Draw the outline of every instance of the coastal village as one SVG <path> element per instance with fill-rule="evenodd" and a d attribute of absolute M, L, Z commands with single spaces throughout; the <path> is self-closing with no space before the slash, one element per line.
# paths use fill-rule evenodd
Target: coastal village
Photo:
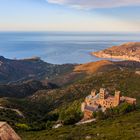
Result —
<path fill-rule="evenodd" d="M 104 113 L 106 109 L 116 107 L 120 105 L 120 104 L 125 102 L 129 104 L 136 105 L 136 100 L 137 99 L 124 96 L 121 96 L 121 92 L 119 91 L 115 91 L 115 95 L 113 96 L 110 94 L 109 93 L 105 88 L 101 88 L 98 94 L 96 91 L 97 90 L 92 90 L 90 95 L 86 97 L 84 101 L 81 105 L 81 110 L 84 114 L 84 116 L 83 121 L 88 120 L 93 118 L 93 112 L 98 112 L 96 111 L 102 110 Z"/>

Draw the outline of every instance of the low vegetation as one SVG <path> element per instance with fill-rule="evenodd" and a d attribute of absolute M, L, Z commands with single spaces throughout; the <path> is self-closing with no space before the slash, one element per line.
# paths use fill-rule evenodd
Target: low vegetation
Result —
<path fill-rule="evenodd" d="M 2 116 L 3 120 L 10 122 L 15 129 L 23 139 L 28 140 L 53 140 L 58 139 L 71 140 L 84 139 L 89 136 L 92 139 L 99 140 L 103 139 L 110 140 L 114 139 L 118 140 L 138 139 L 140 138 L 139 134 L 139 130 L 140 122 L 139 124 L 140 112 L 139 108 L 140 98 L 140 75 L 136 74 L 134 70 L 127 69 L 113 70 L 107 72 L 89 75 L 84 78 L 66 86 L 60 88 L 49 90 L 39 90 L 29 97 L 19 99 L 15 98 L 3 98 L 0 103 L 5 105 L 6 107 L 15 108 L 19 109 L 24 114 L 25 118 L 19 119 L 15 116 L 15 121 L 10 113 L 7 118 L 6 114 L 3 110 L 3 114 L 0 114 L 0 119 Z M 107 110 L 105 114 L 98 112 L 98 114 L 95 114 L 99 121 L 89 124 L 78 126 L 73 125 L 81 119 L 83 115 L 80 110 L 80 106 L 85 97 L 88 95 L 93 88 L 99 90 L 100 87 L 104 87 L 113 93 L 115 89 L 122 91 L 122 94 L 126 96 L 135 97 L 137 100 L 137 104 L 136 109 L 124 103 L 120 108 L 115 108 Z M 64 126 L 60 128 L 56 129 L 52 129 L 52 127 L 58 120 L 62 122 Z"/>
<path fill-rule="evenodd" d="M 72 125 L 64 126 L 60 128 L 56 129 L 45 130 L 36 132 L 30 131 L 32 132 L 19 132 L 20 136 L 24 139 L 22 140 L 59 140 L 84 140 L 88 137 L 90 137 L 91 140 L 130 140 L 128 139 L 139 140 L 140 138 L 139 132 L 140 130 L 140 124 L 139 120 L 140 116 L 140 111 L 138 110 L 133 112 L 113 118 L 109 118 L 105 120 L 102 120 L 88 124 L 78 126 Z"/>
<path fill-rule="evenodd" d="M 100 109 L 98 112 L 93 112 L 93 117 L 97 119 L 98 120 L 102 120 L 110 118 L 114 118 L 119 116 L 124 115 L 131 112 L 136 110 L 136 106 L 135 105 L 131 105 L 127 103 L 124 103 L 118 106 L 113 108 L 109 108 L 104 112 L 103 113 Z"/>

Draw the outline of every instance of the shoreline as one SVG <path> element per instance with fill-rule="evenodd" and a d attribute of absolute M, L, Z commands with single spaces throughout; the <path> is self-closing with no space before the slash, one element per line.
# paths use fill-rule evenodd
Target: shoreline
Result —
<path fill-rule="evenodd" d="M 108 54 L 107 54 L 101 51 L 97 52 L 92 52 L 91 55 L 96 57 L 99 58 L 104 58 L 109 59 L 107 58 L 111 59 L 124 60 L 135 61 L 140 62 L 140 58 L 130 56 L 126 55 L 121 56 L 117 56 L 113 55 L 115 56 Z"/>

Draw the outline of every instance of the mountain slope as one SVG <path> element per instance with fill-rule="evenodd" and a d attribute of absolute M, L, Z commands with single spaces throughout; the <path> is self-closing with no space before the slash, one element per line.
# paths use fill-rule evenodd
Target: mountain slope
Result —
<path fill-rule="evenodd" d="M 7 84 L 3 85 L 1 83 L 0 88 L 0 98 L 3 97 L 10 97 L 19 98 L 23 98 L 29 96 L 33 94 L 37 91 L 43 89 L 47 89 L 45 90 L 50 89 L 57 88 L 57 86 L 56 85 L 51 83 L 46 83 L 45 86 L 42 82 L 33 80 L 32 81 L 28 81 L 20 84 L 12 84 L 8 85 L 10 84 L 6 85 Z"/>
<path fill-rule="evenodd" d="M 36 92 L 34 95 L 29 98 L 30 101 L 35 104 L 42 103 L 47 104 L 48 110 L 45 111 L 51 111 L 46 115 L 42 116 L 46 116 L 43 120 L 47 121 L 47 117 L 48 116 L 50 112 L 57 113 L 61 116 L 61 113 L 65 111 L 71 111 L 71 106 L 74 110 L 78 104 L 80 109 L 80 105 L 86 96 L 90 93 L 93 88 L 99 90 L 100 87 L 104 87 L 108 89 L 110 92 L 114 93 L 115 88 L 116 89 L 122 91 L 122 95 L 126 96 L 135 97 L 137 100 L 138 107 L 139 107 L 140 99 L 140 75 L 135 74 L 135 71 L 123 70 L 124 71 L 118 70 L 114 70 L 106 72 L 105 72 L 101 74 L 93 75 L 92 75 L 69 86 L 65 87 L 61 89 L 46 91 L 45 90 Z M 65 126 L 61 128 L 55 129 L 50 129 L 50 128 L 42 131 L 34 132 L 35 131 L 29 132 L 22 132 L 21 135 L 23 139 L 36 139 L 40 140 L 51 139 L 49 140 L 54 139 L 54 140 L 59 138 L 66 139 L 71 139 L 75 140 L 77 139 L 81 140 L 87 136 L 91 136 L 92 139 L 102 140 L 104 139 L 111 140 L 114 138 L 117 140 L 132 139 L 136 138 L 139 139 L 139 134 L 138 136 L 139 128 L 139 121 L 140 113 L 139 109 L 136 111 L 128 114 L 105 120 L 100 121 L 95 123 L 88 124 L 81 126 L 69 125 L 71 126 Z"/>
<path fill-rule="evenodd" d="M 125 136 L 128 136 L 128 139 L 139 138 L 138 131 L 139 133 L 139 123 L 140 113 L 139 109 L 133 112 L 126 115 L 119 116 L 105 120 L 100 121 L 96 123 L 92 123 L 84 126 L 84 127 L 72 125 L 67 126 L 57 129 L 51 129 L 54 124 L 59 120 L 71 119 L 75 121 L 79 121 L 81 113 L 80 110 L 80 106 L 85 97 L 90 94 L 92 89 L 96 89 L 98 90 L 102 87 L 107 88 L 112 94 L 116 90 L 120 90 L 124 96 L 128 96 L 136 98 L 138 106 L 139 108 L 140 98 L 140 76 L 137 72 L 140 68 L 140 63 L 135 61 L 123 61 L 115 62 L 103 60 L 104 61 L 95 62 L 79 65 L 68 65 L 61 67 L 57 66 L 59 74 L 58 75 L 53 71 L 52 75 L 46 80 L 42 79 L 42 77 L 37 77 L 42 80 L 42 82 L 34 80 L 10 83 L 4 85 L 0 85 L 0 95 L 4 98 L 0 98 L 0 106 L 8 108 L 12 108 L 18 110 L 24 114 L 24 118 L 20 116 L 15 112 L 8 110 L 0 109 L 0 117 L 1 121 L 7 121 L 19 133 L 23 140 L 25 139 L 30 140 L 36 139 L 40 140 L 44 140 L 48 139 L 52 140 L 59 139 L 85 139 L 88 135 L 95 139 L 105 139 L 110 140 L 115 137 L 117 140 L 124 139 Z M 62 79 L 63 80 L 69 81 L 69 78 L 71 82 L 69 84 L 61 86 L 55 89 L 54 90 L 55 84 L 47 83 L 47 81 L 53 81 L 53 83 L 63 83 Z M 33 63 L 36 63 L 32 65 L 37 67 L 39 63 L 43 64 L 46 62 L 40 62 L 40 60 L 30 59 L 32 60 L 20 60 L 21 64 L 25 61 Z M 79 77 L 79 73 L 85 73 L 85 72 L 89 74 L 84 74 Z M 120 128 L 121 132 L 116 130 L 116 128 Z M 47 75 L 50 71 L 43 76 L 43 77 Z M 138 132 L 134 135 L 135 130 Z M 45 66 L 41 66 L 40 70 Z M 120 133 L 120 137 L 116 136 Z M 111 131 L 111 134 L 106 133 Z M 34 73 L 35 70 L 31 68 Z M 4 97 L 8 94 L 7 98 Z M 47 70 L 45 68 L 44 72 Z M 124 129 L 126 131 L 121 131 Z M 72 76 L 68 76 L 72 74 Z M 10 98 L 15 97 L 17 98 Z"/>
<path fill-rule="evenodd" d="M 74 65 L 67 64 L 63 65 L 56 65 L 47 63 L 41 60 L 39 59 L 41 58 L 35 58 L 19 60 L 15 60 L 7 59 L 1 56 L 0 59 L 0 83 L 4 84 L 5 83 L 16 83 L 32 79 L 38 80 L 42 80 L 52 78 L 59 75 L 63 74 L 67 72 L 71 72 L 73 68 Z"/>
<path fill-rule="evenodd" d="M 85 72 L 89 74 L 91 74 L 101 72 L 105 72 L 111 70 L 129 68 L 139 69 L 140 67 L 140 62 L 132 61 L 114 61 L 104 60 L 100 60 L 102 61 L 92 62 L 88 63 L 75 66 L 74 71 L 77 72 Z"/>
<path fill-rule="evenodd" d="M 24 114 L 25 118 L 23 119 L 17 117 L 15 118 L 16 114 L 12 116 L 13 112 L 0 111 L 0 117 L 3 121 L 7 121 L 11 124 L 16 128 L 20 129 L 19 133 L 22 138 L 27 140 L 34 139 L 42 140 L 49 139 L 57 139 L 63 135 L 62 139 L 66 139 L 69 137 L 72 139 L 80 139 L 84 138 L 88 135 L 94 134 L 94 135 L 100 132 L 105 135 L 106 139 L 110 139 L 114 136 L 118 135 L 119 132 L 116 133 L 115 125 L 117 120 L 119 119 L 119 123 L 117 128 L 121 127 L 121 130 L 125 129 L 126 130 L 125 132 L 120 134 L 122 135 L 117 139 L 123 139 L 126 134 L 130 140 L 132 138 L 134 131 L 139 129 L 138 119 L 140 116 L 139 110 L 130 114 L 111 119 L 111 123 L 108 119 L 94 124 L 84 125 L 84 127 L 78 126 L 65 126 L 56 130 L 50 129 L 51 125 L 56 121 L 57 121 L 58 117 L 63 115 L 63 112 L 72 111 L 77 112 L 77 105 L 80 109 L 80 105 L 86 96 L 90 93 L 93 88 L 99 90 L 100 87 L 106 87 L 109 91 L 114 93 L 115 89 L 122 91 L 122 95 L 126 96 L 135 97 L 137 100 L 138 107 L 140 102 L 140 75 L 136 74 L 135 70 L 127 69 L 123 70 L 119 69 L 115 70 L 112 70 L 104 72 L 100 74 L 89 75 L 89 76 L 82 79 L 62 88 L 50 90 L 40 90 L 36 92 L 32 95 L 23 99 L 4 98 L 1 102 L 7 107 L 15 108 L 19 110 Z M 14 126 L 18 123 L 24 126 L 28 126 L 25 131 L 19 127 Z M 106 135 L 106 129 L 104 129 L 105 125 L 108 130 L 112 129 L 111 135 Z M 83 135 L 77 133 L 77 131 L 83 132 Z M 100 136 L 95 138 L 98 139 L 104 139 Z M 132 123 L 133 128 L 129 127 Z M 70 136 L 69 133 L 71 130 L 72 134 Z M 130 130 L 126 129 L 128 127 L 132 129 Z M 112 124 L 115 126 L 112 128 Z M 68 117 L 67 115 L 63 117 Z M 128 130 L 130 133 L 128 135 Z M 30 131 L 27 130 L 30 128 Z M 39 131 L 42 130 L 44 131 Z"/>

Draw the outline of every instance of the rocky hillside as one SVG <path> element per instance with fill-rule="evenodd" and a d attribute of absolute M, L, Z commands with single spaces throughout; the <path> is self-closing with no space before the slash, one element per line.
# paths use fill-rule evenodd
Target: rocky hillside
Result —
<path fill-rule="evenodd" d="M 5 83 L 18 83 L 24 81 L 33 79 L 36 80 L 40 80 L 49 79 L 62 74 L 69 72 L 73 69 L 73 65 L 68 64 L 62 65 L 56 65 L 47 63 L 43 61 L 39 58 L 35 58 L 20 60 L 13 60 L 7 59 L 1 56 L 0 59 L 0 83 L 4 84 Z"/>
<path fill-rule="evenodd" d="M 97 56 L 95 57 L 106 58 L 110 58 L 117 59 L 128 60 L 139 61 L 140 63 L 140 42 L 129 42 L 131 43 L 126 43 L 119 46 L 114 46 L 110 48 L 100 51 L 96 52 L 93 52 L 92 55 Z"/>

